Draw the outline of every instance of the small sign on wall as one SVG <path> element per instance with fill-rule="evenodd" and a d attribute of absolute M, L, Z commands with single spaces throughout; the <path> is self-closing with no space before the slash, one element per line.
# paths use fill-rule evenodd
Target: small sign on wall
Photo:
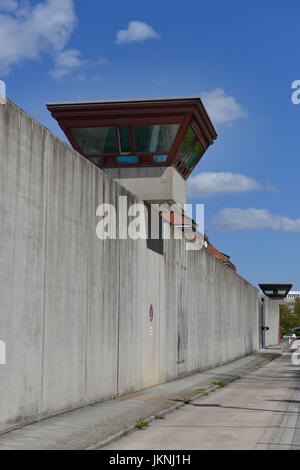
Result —
<path fill-rule="evenodd" d="M 149 310 L 149 318 L 151 323 L 152 323 L 154 315 L 153 305 L 151 303 Z"/>
<path fill-rule="evenodd" d="M 153 322 L 154 312 L 153 306 L 151 303 L 149 310 L 149 319 L 151 323 Z M 153 328 L 151 325 L 149 328 L 149 336 L 153 336 Z"/>

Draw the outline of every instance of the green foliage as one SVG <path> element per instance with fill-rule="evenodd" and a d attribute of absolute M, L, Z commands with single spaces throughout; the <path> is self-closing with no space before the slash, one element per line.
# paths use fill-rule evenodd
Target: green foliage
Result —
<path fill-rule="evenodd" d="M 294 327 L 300 326 L 300 299 L 294 299 L 296 300 L 295 307 L 294 311 L 291 311 L 289 307 L 285 305 L 281 305 L 280 308 L 280 327 L 282 331 L 283 334 L 286 334 L 290 332 L 292 328 L 296 328 Z"/>
<path fill-rule="evenodd" d="M 149 424 L 145 420 L 142 416 L 141 419 L 140 417 L 136 423 L 136 427 L 141 430 L 147 427 L 148 427 Z"/>
<path fill-rule="evenodd" d="M 214 385 L 218 385 L 219 388 L 222 388 L 228 385 L 229 384 L 225 381 L 215 381 L 211 383 Z"/>
<path fill-rule="evenodd" d="M 295 301 L 295 303 L 294 314 L 297 320 L 298 324 L 295 326 L 300 326 L 300 298 L 296 298 Z"/>

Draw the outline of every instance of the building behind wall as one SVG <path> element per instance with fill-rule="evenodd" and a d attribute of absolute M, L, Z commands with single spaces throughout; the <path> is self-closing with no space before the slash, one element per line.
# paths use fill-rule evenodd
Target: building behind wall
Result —
<path fill-rule="evenodd" d="M 286 298 L 284 300 L 283 304 L 288 306 L 292 312 L 293 311 L 294 311 L 296 300 L 300 298 L 300 291 L 290 291 Z"/>

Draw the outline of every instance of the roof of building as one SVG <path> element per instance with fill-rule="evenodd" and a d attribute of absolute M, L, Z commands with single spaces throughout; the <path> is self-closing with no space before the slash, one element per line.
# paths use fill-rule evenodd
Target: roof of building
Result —
<path fill-rule="evenodd" d="M 61 105 L 86 104 L 90 104 L 113 103 L 124 103 L 139 102 L 162 101 L 186 100 L 197 99 L 201 99 L 199 95 L 193 95 L 189 96 L 166 97 L 143 98 L 128 99 L 112 100 L 101 100 L 79 101 L 75 102 L 71 101 L 65 102 L 52 102 L 46 103 L 46 106 Z"/>

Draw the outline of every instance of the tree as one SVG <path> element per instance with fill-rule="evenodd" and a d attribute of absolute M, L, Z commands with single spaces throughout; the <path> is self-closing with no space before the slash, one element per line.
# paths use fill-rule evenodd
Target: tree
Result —
<path fill-rule="evenodd" d="M 286 334 L 290 332 L 292 328 L 299 326 L 300 326 L 300 298 L 295 300 L 299 300 L 298 304 L 298 306 L 296 302 L 297 309 L 297 313 L 291 311 L 289 307 L 285 305 L 281 305 L 280 308 L 280 327 L 282 331 L 283 334 Z M 295 309 L 296 311 L 296 306 Z"/>
<path fill-rule="evenodd" d="M 295 301 L 295 305 L 294 312 L 296 324 L 295 326 L 299 326 L 300 328 L 300 298 L 296 298 Z"/>

